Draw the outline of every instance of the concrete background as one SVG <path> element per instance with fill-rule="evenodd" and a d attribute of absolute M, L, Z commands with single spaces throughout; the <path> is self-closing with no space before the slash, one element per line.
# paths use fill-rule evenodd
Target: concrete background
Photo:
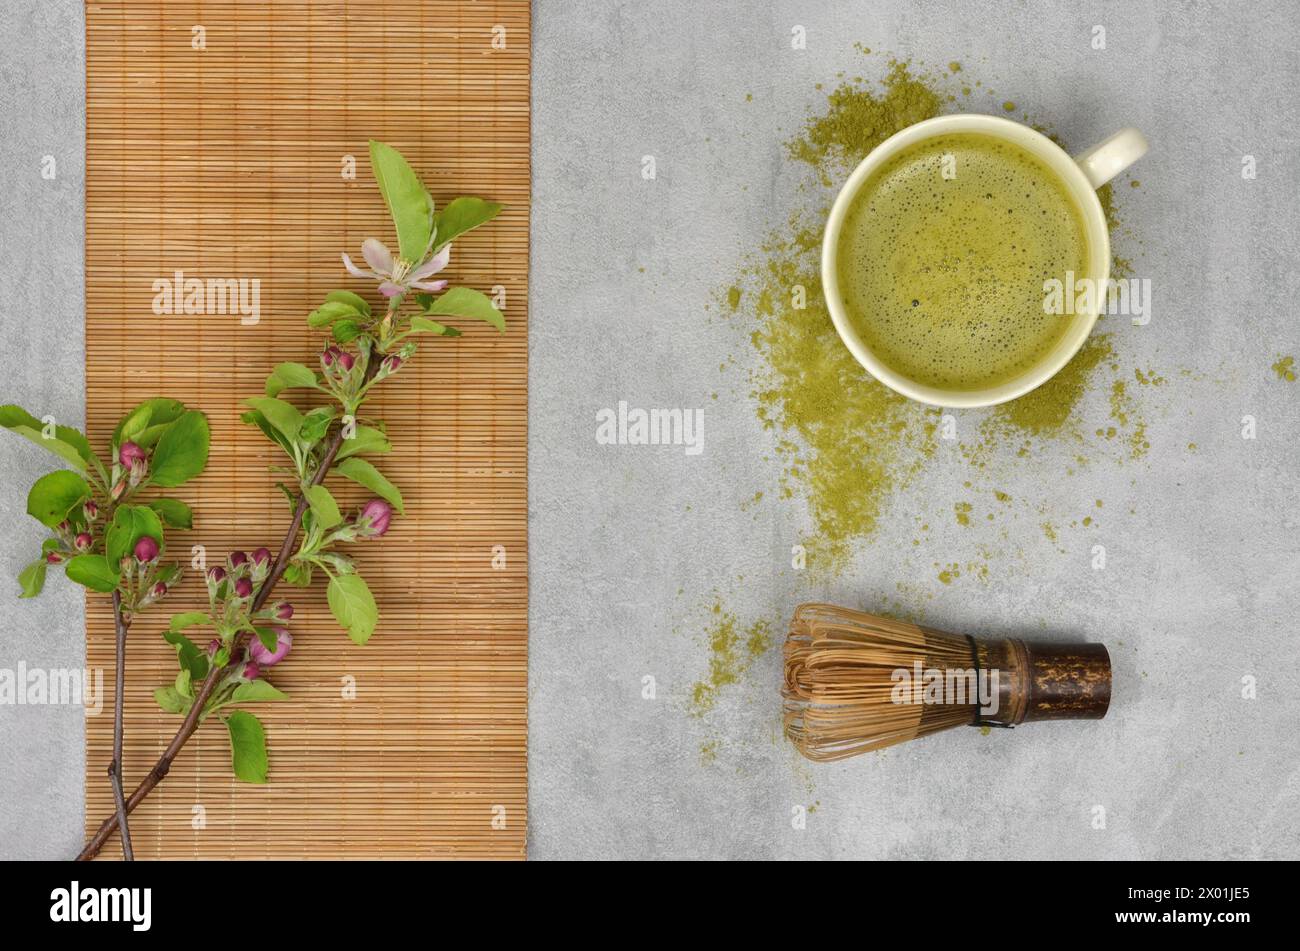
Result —
<path fill-rule="evenodd" d="M 1297 68 L 1298 23 L 1284 4 L 909 3 L 773 4 L 616 3 L 598 0 L 535 5 L 530 490 L 531 565 L 530 850 L 531 857 L 922 858 L 1082 857 L 1087 858 L 1292 857 L 1300 853 L 1300 764 L 1294 595 L 1300 564 L 1296 508 L 1297 384 L 1279 382 L 1269 365 L 1300 347 L 1297 325 L 1297 100 L 1285 91 Z M 1171 381 L 1159 393 L 1142 386 L 1152 448 L 1141 462 L 1093 464 L 1065 476 L 1073 450 L 1063 444 L 991 461 L 1002 488 L 1024 504 L 1014 555 L 991 560 L 988 582 L 938 583 L 931 562 L 978 558 L 981 545 L 1006 546 L 991 527 L 958 528 L 951 509 L 970 470 L 943 453 L 891 507 L 844 577 L 818 587 L 790 568 L 790 547 L 811 525 L 803 503 L 773 501 L 780 467 L 749 399 L 745 373 L 759 362 L 744 325 L 711 316 L 745 256 L 805 198 L 781 147 L 836 84 L 836 74 L 880 76 L 883 57 L 863 58 L 854 43 L 941 67 L 952 59 L 999 92 L 978 107 L 997 112 L 1004 97 L 1045 118 L 1078 150 L 1131 123 L 1147 133 L 1152 150 L 1134 172 L 1143 186 L 1119 197 L 1125 228 L 1117 248 L 1155 288 L 1152 323 L 1112 327 L 1125 369 L 1152 365 Z M 806 764 L 779 735 L 779 650 L 768 651 L 704 718 L 687 715 L 686 696 L 707 671 L 706 613 L 716 598 L 742 622 L 787 618 L 798 601 L 823 599 L 869 608 L 899 601 L 937 628 L 1105 641 L 1114 653 L 1115 699 L 1101 723 L 1035 724 L 985 737 L 966 729 L 835 765 Z M 638 407 L 705 407 L 705 451 L 596 444 L 596 412 L 621 400 Z M 1099 497 L 1107 508 L 1094 529 L 1046 540 L 1033 513 L 1070 518 Z M 936 525 L 919 552 L 911 543 L 917 513 Z M 1241 416 L 1258 418 L 1258 440 L 1239 438 Z M 1092 544 L 1108 548 L 1107 570 L 1090 568 Z M 1244 153 L 1257 156 L 1258 180 L 1240 178 Z M 1084 413 L 1106 415 L 1104 394 L 1089 394 Z M 1106 26 L 1107 50 L 1089 48 L 1093 25 Z M 1240 698 L 1244 675 L 1258 678 L 1258 699 Z M 791 50 L 793 25 L 806 27 L 807 49 Z M 797 806 L 815 807 L 802 830 L 791 824 Z M 656 156 L 656 179 L 640 177 L 645 154 Z M 655 677 L 656 700 L 641 699 L 644 676 Z M 963 433 L 983 416 L 957 413 Z M 766 501 L 741 508 L 760 489 Z"/>
<path fill-rule="evenodd" d="M 39 417 L 52 414 L 59 423 L 84 427 L 84 174 L 85 112 L 83 7 L 78 0 L 6 4 L 0 7 L 0 269 L 0 338 L 3 342 L 0 403 L 18 403 Z M 81 844 L 84 804 L 84 713 L 80 707 L 0 704 L 0 858 L 54 858 L 75 855 Z M 85 662 L 83 593 L 54 575 L 40 599 L 19 600 L 15 576 L 37 556 L 45 530 L 26 514 L 26 493 L 37 477 L 59 467 L 55 456 L 19 437 L 0 431 L 0 605 L 0 668 L 81 669 Z M 54 158 L 54 179 L 41 177 L 46 155 Z"/>
<path fill-rule="evenodd" d="M 1296 857 L 1300 852 L 1300 711 L 1293 595 L 1300 566 L 1296 508 L 1297 389 L 1268 370 L 1280 354 L 1296 353 L 1297 235 L 1297 25 L 1286 4 L 739 4 L 558 2 L 535 3 L 530 485 L 531 566 L 530 853 L 533 857 L 1084 858 Z M 789 548 L 809 526 L 799 500 L 740 508 L 758 490 L 772 497 L 780 470 L 746 392 L 745 373 L 758 359 L 739 328 L 706 310 L 746 256 L 799 200 L 781 145 L 824 100 L 813 84 L 881 68 L 853 50 L 857 42 L 937 65 L 954 60 L 1082 145 L 1134 123 L 1153 143 L 1139 173 L 1144 186 L 1121 205 L 1137 275 L 1152 278 L 1157 308 L 1150 326 L 1117 328 L 1125 363 L 1158 366 L 1172 382 L 1148 412 L 1152 447 L 1145 460 L 1062 475 L 1063 446 L 1026 459 L 995 459 L 1005 490 L 1054 514 L 1103 497 L 1116 517 L 1052 546 L 1028 518 L 1020 556 L 993 565 L 987 584 L 940 585 L 929 568 L 931 556 L 965 560 L 985 541 L 977 529 L 936 528 L 931 550 L 911 551 L 913 515 L 949 507 L 965 469 L 939 459 L 892 506 L 845 576 L 817 587 L 789 569 Z M 686 698 L 709 664 L 703 633 L 715 599 L 748 621 L 786 617 L 798 601 L 820 598 L 869 607 L 901 598 L 939 628 L 1103 640 L 1113 648 L 1116 698 L 1103 722 L 1035 725 L 986 737 L 964 730 L 832 766 L 806 764 L 779 735 L 779 651 L 769 651 L 700 719 L 687 714 Z M 84 44 L 80 2 L 61 0 L 0 10 L 0 298 L 7 401 L 80 424 L 84 399 L 82 299 Z M 0 706 L 0 858 L 60 857 L 76 850 L 82 822 L 83 717 L 76 708 Z M 8 599 L 0 621 L 0 666 L 79 667 L 84 661 L 81 595 L 55 583 L 37 602 Z M 597 445 L 595 413 L 622 400 L 641 407 L 705 407 L 704 451 Z M 0 537 L 0 575 L 12 578 L 31 558 L 41 533 L 24 512 L 26 487 L 51 466 L 42 450 L 2 433 L 0 513 L 12 528 Z M 1090 545 L 1102 541 L 1111 555 L 1105 573 L 1090 569 Z M 1107 26 L 1108 50 L 1088 49 L 1093 24 Z M 1257 156 L 1259 179 L 1241 181 L 1240 157 Z M 1258 440 L 1238 437 L 1245 414 L 1258 419 Z M 790 49 L 792 25 L 807 28 L 807 49 Z M 56 156 L 57 179 L 40 178 L 42 156 Z M 1245 675 L 1258 678 L 1257 700 L 1240 698 Z M 640 178 L 645 154 L 656 155 L 657 179 Z M 801 830 L 790 822 L 795 808 L 811 809 Z M 644 677 L 655 678 L 655 699 L 642 699 Z"/>

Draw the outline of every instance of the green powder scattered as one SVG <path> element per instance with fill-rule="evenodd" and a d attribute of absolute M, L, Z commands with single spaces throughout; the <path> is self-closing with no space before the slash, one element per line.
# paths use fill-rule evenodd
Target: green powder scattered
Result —
<path fill-rule="evenodd" d="M 956 61 L 953 61 L 948 64 L 949 71 L 955 74 L 962 70 L 962 66 L 960 62 Z"/>
<path fill-rule="evenodd" d="M 719 749 L 719 741 L 715 740 L 711 740 L 702 744 L 700 750 L 702 765 L 710 765 L 716 761 Z"/>
<path fill-rule="evenodd" d="M 728 309 L 748 325 L 750 340 L 762 359 L 749 378 L 759 418 L 772 434 L 782 467 L 778 497 L 805 499 L 813 523 L 809 537 L 803 539 L 810 568 L 835 572 L 847 565 L 854 543 L 872 534 L 893 495 L 910 484 L 936 453 L 942 411 L 911 402 L 874 381 L 853 358 L 834 330 L 820 287 L 821 232 L 832 198 L 850 170 L 875 146 L 904 127 L 939 114 L 948 97 L 941 73 L 929 73 L 895 59 L 880 83 L 846 79 L 827 95 L 826 104 L 786 146 L 790 159 L 808 165 L 819 188 L 804 185 L 784 227 L 771 234 L 724 294 Z M 962 431 L 977 434 L 961 443 L 961 453 L 974 471 L 996 462 L 1032 456 L 1037 445 L 1069 440 L 1080 465 L 1088 460 L 1078 451 L 1091 437 L 1080 413 L 1083 399 L 1105 373 L 1121 369 L 1111 333 L 1095 332 L 1061 373 L 1029 394 L 989 410 L 957 414 Z M 1118 425 L 1095 429 L 1101 443 L 1123 436 L 1126 456 L 1137 458 L 1146 448 L 1145 425 L 1131 396 L 1125 392 L 1121 413 L 1111 412 Z M 1118 230 L 1119 218 L 1109 186 L 1098 191 L 1110 231 Z M 970 525 L 970 505 L 955 511 L 960 524 Z"/>
<path fill-rule="evenodd" d="M 823 184 L 830 187 L 840 179 L 840 172 L 858 162 L 874 147 L 896 132 L 915 123 L 939 114 L 943 95 L 930 84 L 911 72 L 907 63 L 894 61 L 880 91 L 861 82 L 844 82 L 829 94 L 826 113 L 809 119 L 802 134 L 787 143 L 788 156 L 816 168 Z"/>
<path fill-rule="evenodd" d="M 734 613 L 723 609 L 721 602 L 715 602 L 711 608 L 712 620 L 706 630 L 710 653 L 708 678 L 693 685 L 687 708 L 692 716 L 700 717 L 713 709 L 722 688 L 738 682 L 755 660 L 772 647 L 773 639 L 769 622 L 760 619 L 742 630 Z"/>
<path fill-rule="evenodd" d="M 1114 355 L 1111 335 L 1093 333 L 1073 359 L 1049 381 L 1024 396 L 999 405 L 982 427 L 982 434 L 993 441 L 1001 437 L 1014 437 L 1018 432 L 1036 436 L 1048 436 L 1059 433 L 1066 427 L 1099 366 Z"/>
<path fill-rule="evenodd" d="M 1007 101 L 1002 104 L 1002 108 L 1007 112 L 1014 112 L 1016 108 L 1016 104 L 1011 101 Z"/>
<path fill-rule="evenodd" d="M 958 524 L 965 526 L 970 526 L 970 514 L 972 510 L 972 504 L 964 502 L 959 502 L 954 505 L 955 516 Z"/>
<path fill-rule="evenodd" d="M 1284 356 L 1271 366 L 1278 378 L 1285 381 L 1292 382 L 1296 381 L 1296 372 L 1294 368 L 1294 364 L 1295 360 L 1293 356 Z"/>

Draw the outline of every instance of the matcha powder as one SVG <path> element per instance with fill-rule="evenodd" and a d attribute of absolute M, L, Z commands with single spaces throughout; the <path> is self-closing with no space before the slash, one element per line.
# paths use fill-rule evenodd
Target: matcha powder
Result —
<path fill-rule="evenodd" d="M 944 91 L 944 70 L 929 75 L 895 59 L 880 83 L 847 79 L 827 95 L 825 109 L 812 116 L 786 147 L 789 158 L 810 167 L 814 179 L 801 188 L 785 226 L 774 232 L 743 267 L 738 279 L 719 294 L 722 313 L 748 325 L 750 339 L 761 359 L 750 380 L 759 418 L 772 433 L 783 467 L 779 497 L 806 501 L 814 527 L 805 541 L 810 568 L 834 572 L 846 564 L 854 542 L 871 534 L 893 494 L 908 484 L 936 452 L 942 412 L 907 400 L 872 380 L 837 337 L 820 288 L 820 246 L 823 226 L 836 190 L 866 153 L 902 128 L 934 116 L 957 97 Z M 1136 458 L 1128 449 L 1135 435 L 1142 445 L 1146 427 L 1131 399 L 1125 403 L 1122 420 L 1110 420 L 1097 439 L 1082 424 L 1078 407 L 1086 392 L 1103 385 L 1098 375 L 1118 373 L 1114 341 L 1100 325 L 1083 349 L 1058 376 L 1029 395 L 984 413 L 975 443 L 961 447 L 968 465 L 981 469 L 999 455 L 1028 455 L 1034 443 L 1067 438 L 1078 445 L 1090 441 L 1120 458 Z M 1112 233 L 1119 224 L 1110 189 L 1102 197 Z M 1107 427 L 1117 439 L 1107 441 Z"/>

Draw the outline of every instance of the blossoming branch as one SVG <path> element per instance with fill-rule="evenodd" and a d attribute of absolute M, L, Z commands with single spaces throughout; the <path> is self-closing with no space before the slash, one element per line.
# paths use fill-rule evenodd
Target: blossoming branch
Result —
<path fill-rule="evenodd" d="M 114 467 L 110 473 L 92 455 L 81 434 L 62 427 L 42 431 L 40 421 L 14 406 L 0 410 L 2 424 L 55 451 L 79 471 L 42 477 L 28 508 L 55 532 L 41 558 L 22 573 L 24 597 L 38 592 L 50 564 L 65 564 L 68 576 L 95 591 L 112 592 L 117 612 L 118 717 L 115 723 L 115 813 L 103 821 L 78 858 L 93 858 L 116 829 L 122 829 L 124 854 L 130 857 L 127 815 L 165 778 L 174 759 L 200 725 L 213 716 L 222 721 L 230 738 L 234 776 L 245 782 L 267 782 L 270 766 L 263 723 L 243 705 L 288 699 L 268 678 L 293 650 L 292 603 L 270 598 L 280 580 L 303 588 L 323 579 L 332 615 L 356 643 L 365 644 L 379 624 L 379 609 L 349 546 L 381 538 L 404 507 L 401 491 L 368 459 L 389 453 L 392 446 L 382 421 L 361 414 L 375 387 L 403 369 L 417 355 L 420 337 L 460 336 L 448 320 L 482 320 L 503 332 L 504 316 L 486 295 L 433 277 L 449 265 L 452 240 L 494 218 L 501 206 L 475 197 L 458 197 L 439 212 L 421 180 L 396 149 L 371 140 L 371 167 L 396 229 L 396 253 L 375 237 L 362 242 L 363 270 L 342 254 L 349 275 L 372 282 L 383 304 L 375 311 L 361 293 L 335 289 L 307 319 L 308 328 L 330 335 L 318 356 L 319 370 L 298 362 L 280 362 L 240 419 L 259 430 L 287 456 L 280 488 L 291 511 L 289 526 L 277 550 L 237 551 L 205 572 L 206 608 L 174 615 L 164 636 L 176 651 L 179 673 L 154 693 L 160 708 L 184 719 L 162 755 L 128 798 L 120 787 L 121 690 L 126 633 L 136 613 L 163 596 L 180 576 L 178 567 L 157 565 L 165 544 L 161 524 L 190 528 L 189 508 L 176 499 L 157 499 L 143 506 L 125 504 L 134 492 L 149 485 L 176 486 L 201 471 L 207 457 L 207 420 L 166 400 L 148 400 L 124 419 L 113 436 Z M 372 491 L 374 499 L 345 514 L 326 482 L 335 475 Z M 91 530 L 102 506 L 117 528 L 102 536 Z M 281 396 L 297 390 L 308 399 L 295 403 Z M 96 485 L 81 478 L 92 469 Z"/>

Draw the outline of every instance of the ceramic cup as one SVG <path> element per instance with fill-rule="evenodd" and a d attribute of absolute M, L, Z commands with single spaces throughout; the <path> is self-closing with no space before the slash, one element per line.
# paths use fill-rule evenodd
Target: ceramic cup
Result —
<path fill-rule="evenodd" d="M 1106 295 L 1093 295 L 1095 305 L 1090 312 L 1077 314 L 1069 332 L 1031 370 L 998 385 L 980 390 L 947 390 L 917 382 L 890 368 L 871 351 L 851 324 L 839 288 L 836 262 L 844 216 L 861 186 L 874 171 L 902 151 L 926 139 L 956 133 L 978 133 L 1006 140 L 1036 155 L 1054 171 L 1080 211 L 1085 223 L 1088 264 L 1086 276 L 1097 287 L 1105 287 L 1109 278 L 1110 250 L 1107 223 L 1096 190 L 1144 155 L 1148 147 L 1144 136 L 1135 128 L 1125 128 L 1074 158 L 1044 135 L 1020 123 L 1004 118 L 973 113 L 930 118 L 900 131 L 876 147 L 855 169 L 835 199 L 826 225 L 822 247 L 821 275 L 826 301 L 839 336 L 858 361 L 877 380 L 906 397 L 934 406 L 957 408 L 988 406 L 1012 400 L 1043 384 L 1063 368 L 1077 352 L 1093 329 Z"/>

